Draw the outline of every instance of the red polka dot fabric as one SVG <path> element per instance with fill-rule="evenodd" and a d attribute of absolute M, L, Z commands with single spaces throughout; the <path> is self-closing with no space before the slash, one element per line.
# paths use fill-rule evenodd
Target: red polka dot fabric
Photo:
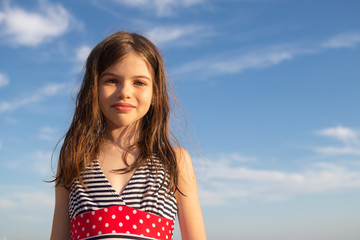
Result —
<path fill-rule="evenodd" d="M 81 214 L 75 217 L 71 221 L 72 240 L 92 238 L 98 236 L 122 234 L 128 234 L 134 236 L 141 236 L 156 239 L 172 239 L 174 224 L 174 220 L 166 218 L 125 206 L 113 206 Z"/>

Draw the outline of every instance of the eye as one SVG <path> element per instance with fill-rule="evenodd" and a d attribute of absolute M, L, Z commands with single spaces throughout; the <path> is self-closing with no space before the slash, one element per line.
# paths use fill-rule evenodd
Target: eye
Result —
<path fill-rule="evenodd" d="M 105 83 L 111 84 L 115 84 L 118 83 L 118 80 L 113 78 L 108 78 L 110 79 L 105 79 Z"/>
<path fill-rule="evenodd" d="M 143 81 L 139 80 L 135 80 L 134 83 L 135 85 L 140 86 L 146 86 L 146 83 Z"/>

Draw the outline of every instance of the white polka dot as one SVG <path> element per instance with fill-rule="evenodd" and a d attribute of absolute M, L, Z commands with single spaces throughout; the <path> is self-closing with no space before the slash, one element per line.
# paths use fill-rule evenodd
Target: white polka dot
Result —
<path fill-rule="evenodd" d="M 146 216 L 149 220 L 150 218 L 150 216 L 149 214 Z"/>
<path fill-rule="evenodd" d="M 99 235 L 103 233 L 101 232 L 100 230 L 98 233 Z"/>
<path fill-rule="evenodd" d="M 171 234 L 171 230 L 169 230 L 169 234 Z"/>
<path fill-rule="evenodd" d="M 155 224 L 154 222 L 152 225 L 152 226 L 154 229 L 156 225 Z"/>
<path fill-rule="evenodd" d="M 158 222 L 161 222 L 161 218 L 160 219 L 159 217 Z"/>
<path fill-rule="evenodd" d="M 166 230 L 164 229 L 166 228 L 162 227 L 162 231 Z"/>
<path fill-rule="evenodd" d="M 141 219 L 138 221 L 142 224 L 143 224 L 143 220 Z"/>
<path fill-rule="evenodd" d="M 138 212 L 135 210 L 133 210 L 133 214 L 136 214 Z"/>
<path fill-rule="evenodd" d="M 80 222 L 78 222 L 78 226 L 80 226 Z"/>
<path fill-rule="evenodd" d="M 148 233 L 151 231 L 147 228 L 146 231 Z"/>
<path fill-rule="evenodd" d="M 77 238 L 78 238 L 79 240 L 80 236 L 79 234 Z"/>
<path fill-rule="evenodd" d="M 73 224 L 73 228 L 75 228 L 75 224 Z"/>
<path fill-rule="evenodd" d="M 109 227 L 109 223 L 107 223 L 106 222 L 105 227 Z"/>
<path fill-rule="evenodd" d="M 160 236 L 160 232 L 158 232 L 157 235 Z"/>
<path fill-rule="evenodd" d="M 97 227 L 94 225 L 91 227 L 94 229 Z"/>
<path fill-rule="evenodd" d="M 122 207 L 121 206 L 117 209 L 120 211 L 122 211 Z"/>
<path fill-rule="evenodd" d="M 137 229 L 137 226 L 135 225 L 132 226 L 134 227 L 132 228 Z"/>
<path fill-rule="evenodd" d="M 86 229 L 83 227 L 82 230 L 83 231 Z"/>
<path fill-rule="evenodd" d="M 92 211 L 92 215 L 95 215 L 95 213 L 96 212 Z"/>
<path fill-rule="evenodd" d="M 127 219 L 125 220 L 127 220 L 131 219 L 130 218 L 127 214 L 125 218 Z"/>
<path fill-rule="evenodd" d="M 99 221 L 103 220 L 102 219 L 102 217 L 99 217 Z"/>
<path fill-rule="evenodd" d="M 75 230 L 75 233 L 77 233 L 77 230 Z"/>
<path fill-rule="evenodd" d="M 140 234 L 140 236 L 145 236 L 142 234 Z"/>
<path fill-rule="evenodd" d="M 79 215 L 82 217 L 80 218 L 83 218 L 83 214 Z"/>
<path fill-rule="evenodd" d="M 103 210 L 106 212 L 108 212 L 108 209 L 106 208 Z"/>
<path fill-rule="evenodd" d="M 127 230 L 126 234 L 130 234 L 129 230 L 128 232 Z"/>
<path fill-rule="evenodd" d="M 122 221 L 121 223 L 120 221 L 119 226 L 122 227 L 123 225 Z"/>
<path fill-rule="evenodd" d="M 114 231 L 113 229 L 112 233 L 116 233 L 115 229 Z"/>
<path fill-rule="evenodd" d="M 166 239 L 168 239 L 168 235 L 166 235 Z"/>
<path fill-rule="evenodd" d="M 91 234 L 87 233 L 87 237 L 91 236 L 89 235 Z"/>
<path fill-rule="evenodd" d="M 169 224 L 169 222 L 166 222 L 167 227 Z"/>
<path fill-rule="evenodd" d="M 115 219 L 116 217 L 116 215 L 112 215 L 112 219 Z"/>
<path fill-rule="evenodd" d="M 89 223 L 91 221 L 88 219 L 87 218 L 86 223 Z"/>

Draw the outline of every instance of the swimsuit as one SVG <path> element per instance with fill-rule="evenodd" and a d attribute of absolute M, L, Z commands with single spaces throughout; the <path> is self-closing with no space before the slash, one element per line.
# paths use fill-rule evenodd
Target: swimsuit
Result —
<path fill-rule="evenodd" d="M 69 204 L 69 214 L 71 221 L 71 229 L 72 239 L 168 239 L 172 239 L 175 218 L 177 211 L 176 199 L 173 193 L 168 193 L 165 186 L 160 187 L 165 175 L 163 169 L 154 172 L 150 167 L 160 163 L 157 159 L 147 161 L 145 165 L 137 169 L 120 195 L 115 190 L 109 182 L 102 171 L 97 160 L 94 161 L 92 165 L 87 167 L 82 178 L 86 188 L 80 184 L 79 180 L 74 180 L 70 189 Z M 168 178 L 166 177 L 164 185 L 168 184 Z"/>

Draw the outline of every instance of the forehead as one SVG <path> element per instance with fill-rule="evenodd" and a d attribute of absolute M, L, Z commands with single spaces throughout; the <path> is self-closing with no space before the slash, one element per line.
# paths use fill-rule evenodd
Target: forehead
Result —
<path fill-rule="evenodd" d="M 101 75 L 109 73 L 113 73 L 114 74 L 128 77 L 137 76 L 139 75 L 148 77 L 149 79 L 153 79 L 153 70 L 149 63 L 147 62 L 145 58 L 134 52 L 130 52 L 119 59 L 105 70 Z"/>

